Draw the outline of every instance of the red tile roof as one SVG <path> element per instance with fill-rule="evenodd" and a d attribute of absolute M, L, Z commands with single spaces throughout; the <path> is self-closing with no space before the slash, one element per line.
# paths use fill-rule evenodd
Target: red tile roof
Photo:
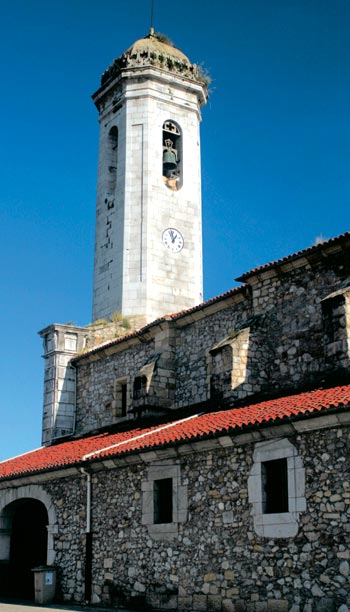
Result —
<path fill-rule="evenodd" d="M 305 417 L 321 411 L 344 407 L 350 409 L 350 384 L 326 389 L 320 389 L 258 403 L 244 407 L 192 416 L 187 418 L 148 428 L 138 428 L 125 432 L 113 433 L 103 433 L 84 438 L 67 441 L 48 447 L 44 447 L 6 461 L 0 462 L 0 480 L 8 478 L 81 464 L 98 459 L 107 459 L 125 454 L 146 451 L 155 448 L 180 443 L 191 442 L 215 435 L 229 433 L 256 425 L 278 423 L 284 418 Z"/>
<path fill-rule="evenodd" d="M 261 273 L 273 268 L 287 263 L 297 259 L 311 255 L 319 251 L 325 250 L 329 247 L 334 246 L 338 243 L 349 243 L 350 237 L 350 232 L 345 232 L 345 233 L 320 243 L 307 248 L 274 261 L 255 268 L 247 272 L 236 278 L 237 281 L 244 282 L 250 277 L 258 273 Z"/>

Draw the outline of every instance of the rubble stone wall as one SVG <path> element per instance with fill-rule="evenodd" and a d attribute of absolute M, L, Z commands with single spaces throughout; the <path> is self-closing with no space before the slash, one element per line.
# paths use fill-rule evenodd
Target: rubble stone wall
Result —
<path fill-rule="evenodd" d="M 335 258 L 319 267 L 303 266 L 256 282 L 252 280 L 251 294 L 233 304 L 227 302 L 227 307 L 181 326 L 169 320 L 166 331 L 162 328 L 156 329 L 154 342 L 149 340 L 106 357 L 98 358 L 88 365 L 78 364 L 77 411 L 77 433 L 117 422 L 110 407 L 113 399 L 113 387 L 115 379 L 123 376 L 129 379 L 128 393 L 131 407 L 133 380 L 148 359 L 158 355 L 159 359 L 152 378 L 149 403 L 175 409 L 211 400 L 224 402 L 228 405 L 252 395 L 277 393 L 322 383 L 324 379 L 340 374 L 348 369 L 350 364 L 349 355 L 350 322 L 348 293 L 327 301 L 328 312 L 324 306 L 326 298 L 334 292 L 341 291 L 350 283 L 346 266 Z M 231 354 L 223 360 L 232 364 L 231 370 L 215 376 L 222 386 L 218 395 L 211 395 L 211 373 L 215 370 L 211 348 L 229 336 Z M 329 336 L 331 326 L 333 337 Z"/>
<path fill-rule="evenodd" d="M 84 601 L 85 576 L 84 576 L 86 513 L 86 478 L 82 473 L 81 477 L 66 478 L 51 482 L 43 486 L 51 497 L 55 508 L 57 520 L 53 535 L 53 542 L 55 557 L 54 565 L 58 568 L 57 582 L 58 586 L 57 597 L 67 601 L 78 602 Z"/>
<path fill-rule="evenodd" d="M 339 316 L 337 322 L 339 339 L 337 351 L 332 351 L 331 360 L 328 355 L 322 300 L 335 291 L 350 283 L 343 263 L 336 261 L 326 264 L 321 268 L 300 268 L 262 280 L 252 285 L 252 301 L 248 299 L 178 330 L 176 366 L 177 381 L 176 392 L 176 405 L 181 406 L 209 399 L 209 387 L 206 368 L 207 364 L 206 355 L 211 346 L 225 337 L 244 328 L 249 327 L 248 354 L 233 351 L 233 369 L 241 370 L 241 359 L 247 359 L 245 365 L 246 378 L 241 384 L 223 389 L 223 397 L 231 402 L 257 393 L 293 389 L 305 385 L 319 384 L 323 377 L 349 367 L 349 348 L 350 326 L 346 314 L 348 302 L 343 301 L 344 319 L 348 324 L 341 324 Z"/>
<path fill-rule="evenodd" d="M 140 462 L 132 466 L 95 472 L 92 477 L 92 522 L 93 540 L 92 595 L 94 604 L 124 606 L 137 604 L 159 610 L 237 612 L 283 611 L 288 612 L 331 612 L 350 604 L 350 462 L 347 450 L 350 443 L 350 428 L 334 428 L 301 434 L 289 438 L 304 463 L 306 478 L 306 511 L 300 513 L 297 537 L 275 539 L 258 536 L 255 532 L 248 492 L 248 479 L 253 461 L 254 444 L 236 445 L 226 449 L 180 455 L 181 485 L 187 487 L 188 501 L 187 521 L 178 525 L 178 533 L 170 540 L 155 537 L 142 522 L 142 483 L 147 477 L 148 466 Z M 84 476 L 47 485 L 54 501 L 58 518 L 58 532 L 55 536 L 56 562 L 61 569 L 60 580 L 63 598 L 67 601 L 82 601 L 85 527 L 85 480 Z"/>
<path fill-rule="evenodd" d="M 112 403 L 115 380 L 122 377 L 130 377 L 131 382 L 150 357 L 154 356 L 154 340 L 149 342 L 134 346 L 115 354 L 105 357 L 88 364 L 79 365 L 77 380 L 77 411 L 76 432 L 80 433 L 109 425 L 117 420 L 113 415 Z M 128 394 L 132 395 L 132 385 L 128 385 Z M 131 413 L 128 418 L 134 418 Z"/>

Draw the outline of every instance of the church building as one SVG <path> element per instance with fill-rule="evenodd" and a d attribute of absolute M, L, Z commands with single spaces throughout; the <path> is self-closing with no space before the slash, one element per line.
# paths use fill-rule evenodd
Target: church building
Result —
<path fill-rule="evenodd" d="M 201 109 L 208 100 L 207 81 L 201 70 L 165 38 L 151 31 L 132 45 L 102 74 L 101 85 L 92 98 L 99 113 L 100 129 L 94 272 L 93 323 L 85 327 L 53 323 L 40 332 L 44 348 L 45 374 L 41 448 L 0 463 L 0 597 L 34 598 L 33 567 L 53 568 L 57 575 L 56 600 L 146 611 L 285 612 L 350 612 L 350 232 L 346 233 L 242 274 L 237 280 L 241 285 L 203 303 L 202 294 L 202 260 L 200 134 Z"/>

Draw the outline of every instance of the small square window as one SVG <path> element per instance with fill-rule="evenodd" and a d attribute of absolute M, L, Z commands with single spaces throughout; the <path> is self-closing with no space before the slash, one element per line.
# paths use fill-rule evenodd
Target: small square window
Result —
<path fill-rule="evenodd" d="M 155 480 L 153 492 L 154 496 L 154 524 L 172 523 L 173 519 L 173 478 L 164 478 L 166 479 Z"/>
<path fill-rule="evenodd" d="M 288 512 L 288 480 L 287 461 L 286 457 L 281 459 L 273 460 L 262 463 L 262 485 L 263 489 L 262 493 L 263 505 L 263 513 L 267 514 Z"/>

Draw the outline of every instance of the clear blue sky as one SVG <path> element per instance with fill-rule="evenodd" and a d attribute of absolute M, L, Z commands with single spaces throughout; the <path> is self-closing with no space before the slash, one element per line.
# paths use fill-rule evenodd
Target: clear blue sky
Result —
<path fill-rule="evenodd" d="M 318 235 L 329 238 L 349 230 L 350 162 L 350 5 L 349 0 L 177 0 L 176 4 L 163 0 L 155 0 L 155 29 L 167 34 L 195 63 L 203 63 L 212 77 L 211 98 L 203 112 L 202 133 L 203 228 L 205 299 L 234 287 L 234 278 L 251 268 L 312 245 Z M 98 131 L 97 112 L 89 96 L 98 88 L 101 72 L 135 40 L 147 34 L 150 20 L 150 1 L 89 0 L 4 0 L 0 3 L 1 103 L 0 167 L 1 333 L 0 375 L 2 380 L 0 412 L 0 460 L 40 446 L 43 370 L 41 343 L 36 332 L 52 322 L 86 324 L 91 320 L 92 275 Z"/>

